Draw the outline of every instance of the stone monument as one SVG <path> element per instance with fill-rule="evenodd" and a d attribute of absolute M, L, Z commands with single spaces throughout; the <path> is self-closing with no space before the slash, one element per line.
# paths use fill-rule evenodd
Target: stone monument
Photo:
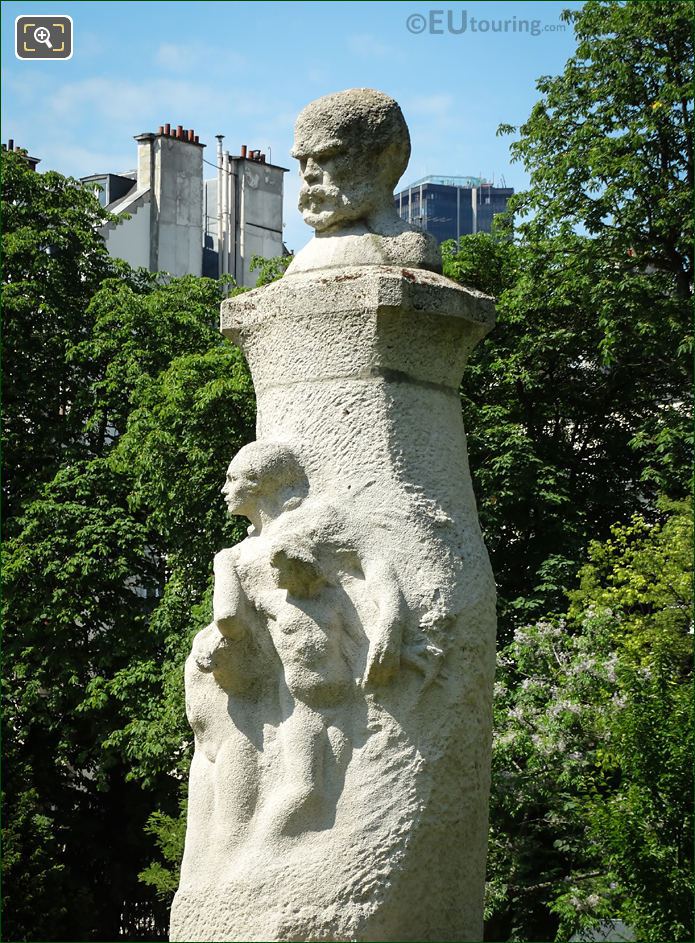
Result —
<path fill-rule="evenodd" d="M 391 194 L 410 157 L 409 133 L 397 102 L 376 90 L 353 89 L 312 101 L 298 116 L 293 152 L 303 181 L 299 206 L 316 235 L 292 262 L 282 280 L 223 302 L 221 330 L 245 351 L 258 400 L 257 439 L 233 457 L 224 489 L 229 512 L 249 518 L 248 538 L 216 555 L 213 622 L 196 637 L 186 668 L 186 711 L 195 734 L 185 855 L 171 919 L 172 941 L 465 941 L 482 939 L 495 633 L 495 588 L 472 494 L 458 388 L 468 354 L 494 323 L 493 300 L 442 277 L 436 243 L 398 219 Z"/>

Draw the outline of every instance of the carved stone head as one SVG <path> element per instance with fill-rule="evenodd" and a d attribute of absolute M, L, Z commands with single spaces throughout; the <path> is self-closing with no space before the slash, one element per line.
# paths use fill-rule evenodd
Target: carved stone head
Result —
<path fill-rule="evenodd" d="M 399 105 L 390 96 L 372 89 L 351 89 L 317 99 L 304 108 L 297 118 L 292 155 L 299 160 L 302 183 L 299 199 L 299 206 L 305 221 L 319 233 L 329 232 L 377 215 L 388 208 L 392 213 L 394 188 L 406 168 L 410 154 L 410 139 L 408 129 Z"/>
<path fill-rule="evenodd" d="M 222 490 L 230 514 L 246 515 L 257 527 L 263 516 L 273 517 L 280 513 L 286 503 L 294 498 L 298 504 L 308 491 L 306 475 L 295 453 L 287 446 L 281 443 L 269 441 L 257 441 L 241 448 L 228 467 L 225 484 Z"/>

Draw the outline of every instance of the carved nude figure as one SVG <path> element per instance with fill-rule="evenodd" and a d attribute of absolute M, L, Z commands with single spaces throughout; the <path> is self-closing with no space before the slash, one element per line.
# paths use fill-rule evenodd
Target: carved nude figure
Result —
<path fill-rule="evenodd" d="M 387 565 L 364 555 L 364 520 L 351 517 L 349 498 L 340 504 L 310 494 L 298 511 L 279 523 L 270 548 L 270 563 L 286 595 L 269 622 L 273 642 L 283 664 L 286 707 L 280 732 L 287 781 L 278 801 L 274 826 L 281 830 L 320 827 L 333 816 L 356 728 L 364 720 L 356 706 L 365 691 L 390 680 L 399 669 L 406 609 L 397 578 Z"/>
<path fill-rule="evenodd" d="M 283 778 L 265 805 L 260 826 L 279 832 L 315 826 L 331 814 L 326 795 L 331 789 L 326 780 L 339 781 L 346 758 L 347 728 L 355 690 L 387 682 L 399 668 L 406 608 L 397 578 L 385 562 L 365 557 L 364 520 L 350 519 L 348 498 L 343 505 L 308 495 L 308 482 L 296 454 L 287 445 L 254 442 L 240 451 L 230 465 L 223 490 L 230 513 L 246 515 L 252 523 L 247 540 L 216 555 L 214 565 L 213 623 L 196 637 L 193 656 L 200 671 L 214 671 L 226 689 L 238 694 L 249 690 L 271 661 L 261 653 L 262 639 L 270 639 L 282 666 L 278 687 Z"/>
<path fill-rule="evenodd" d="M 230 463 L 222 491 L 229 513 L 245 516 L 251 521 L 249 536 L 257 537 L 262 533 L 263 527 L 282 513 L 298 506 L 309 488 L 306 476 L 294 452 L 286 445 L 273 442 L 253 442 L 241 449 Z M 261 544 L 246 541 L 239 545 L 220 551 L 214 558 L 213 622 L 194 641 L 195 658 L 201 670 L 211 670 L 215 652 L 224 647 L 224 640 L 239 641 L 248 633 L 259 633 L 262 616 L 243 590 L 239 574 L 240 569 L 254 573 L 254 560 L 260 560 L 264 551 Z M 261 561 L 257 568 L 261 573 L 264 565 Z"/>

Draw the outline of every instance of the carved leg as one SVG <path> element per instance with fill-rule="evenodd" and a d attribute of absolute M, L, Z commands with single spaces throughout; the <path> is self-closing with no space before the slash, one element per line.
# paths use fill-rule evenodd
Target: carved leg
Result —
<path fill-rule="evenodd" d="M 324 767 L 327 752 L 331 752 L 324 719 L 319 713 L 300 701 L 295 701 L 293 710 L 282 723 L 279 732 L 281 746 L 282 780 L 279 786 L 275 789 L 261 812 L 261 827 L 276 835 L 292 835 L 308 829 L 315 830 L 319 825 L 324 803 Z"/>

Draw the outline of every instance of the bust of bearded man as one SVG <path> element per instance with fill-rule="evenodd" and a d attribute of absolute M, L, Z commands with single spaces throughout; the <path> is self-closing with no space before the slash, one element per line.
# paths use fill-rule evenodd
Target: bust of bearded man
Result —
<path fill-rule="evenodd" d="M 317 99 L 304 108 L 297 118 L 292 156 L 299 160 L 302 184 L 298 205 L 306 223 L 315 230 L 315 236 L 297 255 L 288 268 L 287 275 L 318 269 L 356 265 L 388 265 L 441 271 L 440 253 L 435 239 L 401 221 L 394 204 L 393 191 L 407 165 L 410 155 L 410 136 L 400 108 L 387 94 L 371 89 L 351 89 Z"/>

